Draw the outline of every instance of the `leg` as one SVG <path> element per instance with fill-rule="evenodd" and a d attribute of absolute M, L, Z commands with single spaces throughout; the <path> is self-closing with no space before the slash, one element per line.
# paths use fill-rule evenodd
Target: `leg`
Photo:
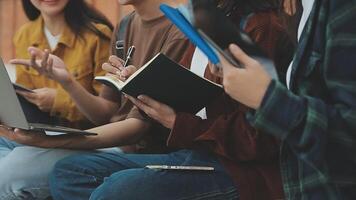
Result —
<path fill-rule="evenodd" d="M 49 178 L 52 197 L 56 200 L 65 200 L 69 199 L 74 200 L 80 200 L 78 199 L 88 200 L 92 192 L 103 182 L 105 178 L 117 171 L 131 167 L 137 167 L 136 164 L 127 160 L 123 159 L 121 154 L 119 155 L 111 153 L 101 152 L 103 153 L 94 153 L 76 156 L 71 156 L 60 161 L 56 164 Z"/>
<path fill-rule="evenodd" d="M 139 196 L 129 196 L 136 194 L 139 189 L 141 194 L 146 194 L 142 199 L 154 199 L 153 193 L 159 188 L 171 188 L 165 192 L 159 193 L 160 197 L 156 199 L 165 199 L 170 198 L 174 194 L 173 199 L 188 197 L 196 195 L 203 197 L 210 194 L 215 195 L 223 195 L 225 199 L 233 196 L 237 197 L 237 193 L 233 183 L 220 164 L 214 157 L 196 152 L 186 150 L 170 154 L 156 155 L 120 154 L 122 155 L 104 154 L 95 154 L 83 156 L 72 156 L 57 163 L 50 177 L 50 185 L 52 194 L 56 200 L 65 199 L 70 199 L 75 200 L 84 199 L 88 199 L 92 193 L 91 199 L 117 199 L 122 197 L 122 199 L 137 199 Z M 145 169 L 144 167 L 149 164 L 170 165 L 196 165 L 211 166 L 215 167 L 215 171 L 211 172 L 196 172 L 158 171 Z M 135 186 L 143 180 L 147 182 L 146 187 L 138 188 Z M 128 190 L 132 191 L 124 194 L 121 192 Z M 188 187 L 185 187 L 187 179 L 189 182 Z M 115 182 L 115 188 L 109 185 Z M 201 186 L 202 182 L 207 184 Z M 152 183 L 152 188 L 148 186 Z M 142 177 L 148 177 L 143 179 Z"/>
<path fill-rule="evenodd" d="M 139 168 L 137 169 L 130 169 L 121 171 L 114 174 L 105 180 L 103 184 L 96 189 L 91 195 L 90 200 L 110 200 L 114 199 L 121 200 L 131 199 L 140 200 L 149 200 L 164 199 L 168 200 L 189 199 L 200 199 L 223 200 L 227 200 L 238 199 L 238 195 L 237 190 L 229 178 L 226 174 L 206 172 L 191 172 L 165 171 L 153 170 L 145 168 Z"/>
<path fill-rule="evenodd" d="M 0 200 L 21 199 L 29 200 L 34 199 L 45 199 L 50 195 L 48 183 L 48 176 L 55 163 L 59 160 L 70 155 L 84 153 L 79 151 L 62 150 L 58 149 L 44 149 L 25 146 L 15 148 L 5 157 L 0 160 L 0 170 L 1 174 L 0 183 Z"/>
<path fill-rule="evenodd" d="M 1 160 L 1 159 L 5 157 L 10 153 L 11 153 L 13 149 L 19 146 L 20 146 L 20 145 L 16 143 L 1 137 L 0 138 L 0 162 Z"/>

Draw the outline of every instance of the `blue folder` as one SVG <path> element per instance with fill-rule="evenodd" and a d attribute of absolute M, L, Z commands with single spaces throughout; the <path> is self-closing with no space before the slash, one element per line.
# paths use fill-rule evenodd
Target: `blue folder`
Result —
<path fill-rule="evenodd" d="M 192 43 L 196 46 L 207 56 L 211 63 L 216 64 L 220 62 L 219 58 L 215 52 L 209 45 L 201 36 L 188 20 L 184 17 L 178 9 L 169 6 L 165 4 L 161 4 L 160 9 L 169 20 L 180 29 Z"/>

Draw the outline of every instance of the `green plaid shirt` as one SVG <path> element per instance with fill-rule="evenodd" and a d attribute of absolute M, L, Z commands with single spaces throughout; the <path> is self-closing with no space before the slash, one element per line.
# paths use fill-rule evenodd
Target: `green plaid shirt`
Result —
<path fill-rule="evenodd" d="M 292 69 L 291 86 L 290 90 L 277 81 L 273 81 L 270 85 L 263 101 L 261 108 L 248 116 L 253 126 L 258 129 L 282 139 L 281 154 L 281 169 L 286 199 L 307 200 L 313 199 L 320 200 L 334 199 L 332 200 L 356 199 L 356 0 L 316 0 L 311 14 L 299 44 Z"/>

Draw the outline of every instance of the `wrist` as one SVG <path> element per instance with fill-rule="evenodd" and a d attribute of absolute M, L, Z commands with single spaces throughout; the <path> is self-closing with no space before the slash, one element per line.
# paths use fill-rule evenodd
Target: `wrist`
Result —
<path fill-rule="evenodd" d="M 175 114 L 168 120 L 167 127 L 165 128 L 173 129 L 176 119 L 177 115 Z"/>
<path fill-rule="evenodd" d="M 269 83 L 268 83 L 266 88 L 264 88 L 263 92 L 261 92 L 262 94 L 260 98 L 260 100 L 254 109 L 257 110 L 264 106 L 264 105 L 267 100 L 271 95 L 272 92 L 274 88 L 276 83 L 275 80 L 270 80 Z"/>
<path fill-rule="evenodd" d="M 75 79 L 71 76 L 69 76 L 66 81 L 60 82 L 60 83 L 65 90 L 70 91 L 75 87 Z"/>

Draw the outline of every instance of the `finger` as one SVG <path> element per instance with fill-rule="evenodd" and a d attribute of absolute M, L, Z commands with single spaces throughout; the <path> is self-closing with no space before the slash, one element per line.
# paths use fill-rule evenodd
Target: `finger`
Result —
<path fill-rule="evenodd" d="M 27 59 L 13 59 L 9 61 L 9 63 L 15 65 L 19 65 L 30 66 L 31 64 L 31 60 Z"/>
<path fill-rule="evenodd" d="M 11 128 L 5 125 L 0 124 L 0 128 L 3 129 L 9 130 L 13 128 Z"/>
<path fill-rule="evenodd" d="M 148 106 L 156 110 L 158 110 L 163 104 L 145 95 L 140 95 L 139 94 L 138 99 Z"/>
<path fill-rule="evenodd" d="M 25 130 L 17 128 L 13 129 L 13 132 L 17 134 L 27 135 L 32 134 L 44 134 L 45 136 L 45 131 L 33 131 Z"/>
<path fill-rule="evenodd" d="M 26 95 L 28 93 L 32 93 L 30 92 L 19 90 L 15 90 L 16 93 L 22 96 Z"/>
<path fill-rule="evenodd" d="M 122 67 L 123 67 L 123 63 L 124 61 L 118 57 L 114 55 L 111 55 L 109 58 L 109 62 L 115 67 L 117 68 Z"/>
<path fill-rule="evenodd" d="M 127 98 L 135 105 L 139 108 L 141 109 L 141 107 L 143 103 L 139 100 L 131 96 L 127 95 L 124 96 Z"/>
<path fill-rule="evenodd" d="M 6 127 L 1 125 L 0 128 L 0 135 L 7 138 L 10 138 L 13 132 L 12 128 Z"/>
<path fill-rule="evenodd" d="M 3 131 L 8 132 L 12 132 L 13 130 L 13 128 L 3 125 L 0 125 L 0 132 Z"/>
<path fill-rule="evenodd" d="M 22 130 L 18 128 L 15 128 L 14 131 L 15 134 L 24 134 L 26 133 Z"/>
<path fill-rule="evenodd" d="M 104 63 L 102 66 L 102 69 L 108 72 L 113 74 L 120 75 L 121 73 L 119 69 L 115 67 L 108 63 Z"/>
<path fill-rule="evenodd" d="M 22 91 L 16 90 L 17 93 L 24 97 L 33 98 L 35 98 L 36 94 L 34 93 Z M 33 90 L 34 92 L 36 91 L 34 90 Z"/>
<path fill-rule="evenodd" d="M 255 64 L 258 61 L 256 61 L 246 54 L 241 48 L 234 44 L 231 44 L 229 47 L 229 49 L 232 54 L 243 66 L 247 66 L 248 67 Z"/>
<path fill-rule="evenodd" d="M 125 78 L 128 78 L 129 77 L 137 71 L 137 68 L 135 66 L 131 65 L 129 66 L 128 66 L 122 70 L 121 75 L 122 76 Z"/>
<path fill-rule="evenodd" d="M 25 99 L 34 104 L 37 104 L 37 94 L 33 93 L 21 92 L 18 93 L 25 98 Z"/>
<path fill-rule="evenodd" d="M 220 75 L 219 72 L 220 72 L 218 66 L 209 62 L 209 64 L 208 65 L 210 70 L 212 74 L 216 75 Z"/>
<path fill-rule="evenodd" d="M 48 60 L 49 56 L 49 51 L 50 50 L 46 49 L 45 48 L 44 53 L 41 63 L 41 68 L 43 69 L 47 69 Z"/>
<path fill-rule="evenodd" d="M 42 71 L 38 64 L 37 65 L 36 58 L 37 58 L 35 53 L 31 52 L 30 66 L 32 67 L 39 72 L 41 72 Z"/>
<path fill-rule="evenodd" d="M 126 96 L 129 100 L 141 110 L 147 114 L 147 115 L 152 116 L 152 115 L 154 111 L 148 106 L 146 104 L 140 100 L 131 96 Z"/>
<path fill-rule="evenodd" d="M 49 58 L 48 62 L 47 67 L 46 69 L 48 74 L 51 75 L 53 74 L 53 58 Z"/>
<path fill-rule="evenodd" d="M 40 49 L 36 47 L 34 47 L 32 46 L 28 48 L 28 52 L 31 54 L 33 54 L 37 56 L 35 57 L 43 58 L 45 53 L 45 52 Z"/>
<path fill-rule="evenodd" d="M 35 89 L 32 91 L 36 92 L 32 94 L 35 96 L 37 96 L 41 93 L 44 93 L 49 91 L 50 89 L 51 88 L 44 87 L 42 88 Z"/>

